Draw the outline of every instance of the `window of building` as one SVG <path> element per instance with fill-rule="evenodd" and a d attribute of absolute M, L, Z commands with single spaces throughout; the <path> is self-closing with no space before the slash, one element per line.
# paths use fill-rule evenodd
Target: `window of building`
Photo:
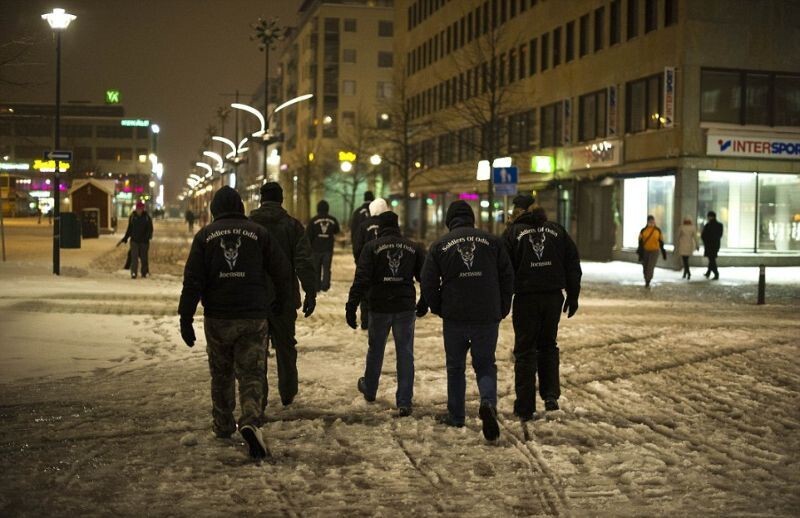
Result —
<path fill-rule="evenodd" d="M 393 37 L 393 21 L 380 20 L 378 23 L 378 37 Z"/>
<path fill-rule="evenodd" d="M 96 136 L 99 138 L 106 138 L 129 139 L 133 138 L 133 127 L 123 126 L 118 125 L 98 125 L 96 128 Z"/>
<path fill-rule="evenodd" d="M 508 51 L 508 77 L 509 83 L 515 82 L 517 78 L 517 62 L 516 49 L 513 48 Z"/>
<path fill-rule="evenodd" d="M 609 38 L 609 45 L 619 44 L 621 38 L 620 31 L 621 24 L 620 23 L 620 0 L 613 0 L 610 4 L 610 15 Z"/>
<path fill-rule="evenodd" d="M 538 69 L 537 64 L 537 59 L 538 55 L 537 50 L 537 45 L 538 39 L 534 38 L 529 41 L 529 46 L 528 59 L 529 57 L 528 73 L 530 76 L 535 75 Z"/>
<path fill-rule="evenodd" d="M 543 148 L 552 147 L 557 147 L 562 144 L 563 136 L 563 102 L 557 102 L 541 108 L 540 146 Z"/>
<path fill-rule="evenodd" d="M 517 0 L 510 0 L 509 13 L 509 19 L 513 19 L 517 14 Z"/>
<path fill-rule="evenodd" d="M 377 83 L 377 98 L 382 99 L 390 99 L 393 95 L 393 82 L 379 81 Z"/>
<path fill-rule="evenodd" d="M 565 46 L 565 62 L 571 62 L 574 58 L 574 44 L 575 36 L 574 32 L 575 25 L 574 21 L 567 22 L 566 28 L 565 39 L 566 37 Z"/>
<path fill-rule="evenodd" d="M 376 115 L 376 127 L 379 129 L 387 129 L 391 128 L 392 124 L 391 118 L 389 114 L 385 112 L 383 112 Z"/>
<path fill-rule="evenodd" d="M 736 124 L 741 123 L 742 75 L 739 71 L 703 70 L 701 76 L 701 120 L 711 122 L 724 122 Z"/>
<path fill-rule="evenodd" d="M 584 57 L 588 53 L 589 45 L 589 15 L 587 14 L 580 17 L 579 26 L 579 56 Z"/>
<path fill-rule="evenodd" d="M 645 0 L 645 21 L 644 32 L 648 33 L 657 29 L 658 0 Z"/>
<path fill-rule="evenodd" d="M 602 49 L 604 45 L 605 23 L 605 7 L 600 7 L 594 11 L 594 53 Z"/>
<path fill-rule="evenodd" d="M 356 55 L 357 57 L 356 49 L 343 49 L 342 61 L 345 63 L 356 63 Z"/>
<path fill-rule="evenodd" d="M 558 66 L 561 62 L 561 38 L 562 30 L 560 27 L 553 30 L 553 57 L 552 66 L 554 67 Z"/>
<path fill-rule="evenodd" d="M 626 38 L 630 40 L 638 35 L 638 16 L 639 18 L 638 4 L 639 0 L 627 0 L 627 26 Z"/>
<path fill-rule="evenodd" d="M 549 59 L 549 34 L 543 34 L 540 39 L 541 39 L 541 71 L 543 72 L 548 69 Z"/>
<path fill-rule="evenodd" d="M 512 115 L 508 118 L 508 144 L 509 152 L 513 153 L 533 149 L 535 145 L 535 140 L 536 114 L 535 110 L 530 110 L 523 113 Z"/>
<path fill-rule="evenodd" d="M 607 120 L 606 90 L 605 89 L 579 97 L 579 141 L 587 141 L 606 136 Z"/>
<path fill-rule="evenodd" d="M 718 122 L 748 125 L 800 126 L 800 75 L 791 75 L 778 73 L 730 70 L 704 69 L 701 73 L 701 120 L 707 122 Z"/>
<path fill-rule="evenodd" d="M 507 4 L 508 0 L 499 0 L 500 2 L 500 24 L 504 24 L 507 20 L 508 13 Z"/>
<path fill-rule="evenodd" d="M 641 230 L 646 224 L 648 215 L 654 215 L 657 226 L 661 229 L 665 243 L 672 243 L 673 229 L 673 212 L 675 177 L 670 175 L 628 179 L 623 181 L 623 246 L 627 248 L 636 248 L 638 244 L 638 237 Z"/>
<path fill-rule="evenodd" d="M 483 7 L 482 20 L 483 18 L 482 29 L 482 34 L 484 35 L 488 33 L 490 20 L 489 13 L 489 4 L 488 0 L 484 2 Z"/>
<path fill-rule="evenodd" d="M 338 34 L 339 32 L 339 18 L 324 18 L 324 27 L 325 33 Z M 351 21 L 355 24 L 355 19 Z"/>
<path fill-rule="evenodd" d="M 342 91 L 343 95 L 352 96 L 356 94 L 356 82 L 353 80 L 342 80 Z"/>
<path fill-rule="evenodd" d="M 770 101 L 770 74 L 748 73 L 745 76 L 745 124 L 770 125 L 770 114 L 771 110 Z"/>
<path fill-rule="evenodd" d="M 53 128 L 53 124 L 47 123 L 36 122 L 30 121 L 32 122 L 20 122 L 16 124 L 15 131 L 17 136 L 30 137 L 47 136 L 51 136 Z"/>
<path fill-rule="evenodd" d="M 665 0 L 664 7 L 664 24 L 666 28 L 677 23 L 678 21 L 678 0 Z"/>
<path fill-rule="evenodd" d="M 129 160 L 133 159 L 133 148 L 106 147 L 96 147 L 97 160 L 111 160 L 116 161 Z"/>
<path fill-rule="evenodd" d="M 527 47 L 524 43 L 518 47 L 518 78 L 522 79 L 526 77 L 526 72 L 527 58 L 526 51 Z"/>
<path fill-rule="evenodd" d="M 498 23 L 498 0 L 491 0 L 491 24 L 493 29 L 498 27 Z"/>
<path fill-rule="evenodd" d="M 774 100 L 773 104 L 774 114 L 774 124 L 777 126 L 800 126 L 800 76 L 785 75 L 777 74 L 774 80 Z"/>
<path fill-rule="evenodd" d="M 647 129 L 657 129 L 663 127 L 662 73 L 628 83 L 626 87 L 626 132 L 631 133 L 643 131 Z"/>
<path fill-rule="evenodd" d="M 454 163 L 455 156 L 454 149 L 456 140 L 452 133 L 446 133 L 439 136 L 437 149 L 438 153 L 438 165 L 445 165 Z"/>
<path fill-rule="evenodd" d="M 84 124 L 62 124 L 61 129 L 61 135 L 65 137 L 92 137 L 92 126 Z M 145 138 L 147 136 L 148 128 L 139 128 L 144 131 Z"/>
<path fill-rule="evenodd" d="M 392 52 L 380 51 L 378 53 L 378 68 L 391 68 L 393 65 L 393 56 Z"/>
<path fill-rule="evenodd" d="M 357 32 L 357 20 L 350 18 L 345 18 L 343 23 L 344 27 L 344 32 Z M 331 19 L 326 19 L 326 32 L 327 30 L 327 22 Z"/>

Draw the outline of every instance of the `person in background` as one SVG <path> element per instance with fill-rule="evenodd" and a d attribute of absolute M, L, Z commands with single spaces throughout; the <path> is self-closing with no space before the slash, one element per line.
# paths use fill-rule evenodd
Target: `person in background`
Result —
<path fill-rule="evenodd" d="M 269 454 L 260 429 L 263 417 L 262 402 L 265 392 L 267 314 L 270 304 L 275 308 L 291 303 L 291 272 L 288 259 L 266 229 L 246 219 L 240 194 L 226 185 L 215 193 L 210 207 L 214 221 L 196 234 L 185 266 L 183 285 L 179 306 L 181 336 L 188 347 L 193 347 L 196 340 L 193 324 L 193 317 L 200 300 L 204 307 L 204 325 L 211 378 L 213 431 L 218 438 L 228 439 L 237 429 L 233 413 L 236 405 L 235 380 L 239 381 L 239 402 L 241 413 L 237 430 L 248 445 L 250 456 L 259 460 Z M 269 288 L 270 284 L 276 287 L 273 294 Z"/>
<path fill-rule="evenodd" d="M 639 245 L 637 251 L 639 259 L 643 266 L 643 272 L 646 288 L 650 287 L 651 282 L 658 259 L 660 253 L 663 258 L 666 259 L 666 252 L 664 248 L 663 234 L 660 228 L 655 225 L 655 217 L 652 215 L 647 215 L 647 225 L 640 231 L 639 238 Z"/>
<path fill-rule="evenodd" d="M 411 415 L 412 407 L 414 376 L 414 339 L 415 315 L 422 318 L 427 312 L 427 306 L 421 297 L 417 304 L 413 279 L 419 281 L 425 253 L 422 246 L 402 236 L 399 227 L 397 214 L 387 211 L 378 216 L 379 224 L 379 236 L 365 245 L 361 253 L 345 309 L 346 321 L 351 328 L 357 328 L 356 310 L 363 299 L 370 298 L 368 346 L 364 376 L 358 379 L 357 388 L 368 402 L 374 402 L 379 384 L 388 333 L 392 332 L 396 349 L 397 377 L 396 404 L 400 418 Z"/>
<path fill-rule="evenodd" d="M 703 229 L 701 236 L 704 246 L 704 254 L 708 259 L 708 268 L 704 276 L 708 279 L 713 272 L 713 280 L 719 280 L 719 274 L 717 264 L 717 258 L 719 250 L 721 246 L 721 241 L 723 234 L 723 227 L 722 223 L 718 222 L 714 211 L 707 212 L 707 221 Z"/>
<path fill-rule="evenodd" d="M 363 197 L 364 203 L 354 211 L 350 219 L 350 223 L 351 245 L 353 250 L 354 260 L 357 263 L 359 257 L 356 251 L 356 237 L 360 229 L 361 224 L 368 218 L 370 218 L 369 205 L 375 198 L 372 191 L 366 191 Z"/>
<path fill-rule="evenodd" d="M 135 210 L 129 218 L 127 230 L 120 243 L 127 243 L 130 238 L 130 253 L 131 259 L 130 270 L 131 278 L 136 279 L 139 266 L 139 261 L 141 261 L 141 277 L 146 278 L 149 274 L 149 261 L 148 257 L 149 249 L 149 243 L 152 238 L 153 232 L 153 226 L 152 219 L 149 214 L 145 211 L 145 204 L 141 201 L 136 201 Z"/>
<path fill-rule="evenodd" d="M 327 201 L 323 200 L 317 204 L 317 215 L 312 218 L 306 229 L 308 238 L 310 242 L 313 262 L 315 270 L 315 276 L 317 283 L 317 292 L 325 292 L 330 289 L 331 277 L 331 269 L 335 236 L 341 232 L 338 220 L 329 214 L 329 205 Z"/>
<path fill-rule="evenodd" d="M 297 352 L 295 339 L 297 310 L 302 307 L 304 317 L 310 317 L 316 306 L 316 285 L 310 247 L 303 225 L 296 219 L 289 215 L 282 206 L 283 192 L 279 182 L 267 182 L 260 188 L 261 206 L 250 213 L 250 220 L 266 228 L 288 258 L 292 270 L 291 278 L 293 285 L 293 300 L 288 304 L 283 305 L 280 312 L 271 311 L 269 315 L 269 336 L 275 349 L 279 382 L 278 386 L 282 405 L 287 406 L 293 402 L 298 390 Z M 306 294 L 301 306 L 300 285 Z M 267 401 L 266 384 L 262 404 L 266 407 Z"/>
<path fill-rule="evenodd" d="M 186 213 L 185 214 L 185 221 L 186 221 L 188 225 L 188 229 L 190 233 L 193 233 L 193 229 L 195 220 L 195 215 L 191 209 L 187 209 Z"/>
<path fill-rule="evenodd" d="M 366 219 L 362 221 L 358 230 L 355 234 L 355 241 L 353 246 L 357 261 L 365 244 L 377 238 L 378 236 L 379 223 L 378 216 L 383 213 L 389 210 L 388 203 L 382 198 L 378 198 L 369 203 L 368 209 L 370 215 Z M 362 299 L 360 308 L 361 312 L 361 329 L 364 330 L 368 329 L 369 315 L 369 297 Z"/>
<path fill-rule="evenodd" d="M 682 279 L 691 279 L 691 273 L 689 265 L 689 261 L 694 252 L 699 249 L 699 246 L 696 234 L 696 230 L 690 218 L 686 217 L 683 221 L 678 233 L 677 243 L 675 251 L 676 255 L 680 256 L 682 261 L 683 271 Z"/>
<path fill-rule="evenodd" d="M 519 194 L 513 198 L 512 203 L 513 207 L 512 212 L 507 222 L 509 226 L 521 215 L 534 205 L 535 199 L 531 194 Z"/>
<path fill-rule="evenodd" d="M 447 426 L 463 427 L 465 423 L 465 369 L 467 352 L 471 352 L 480 398 L 479 415 L 485 440 L 494 441 L 499 437 L 496 406 L 497 402 L 497 371 L 495 355 L 500 321 L 509 314 L 514 286 L 513 266 L 502 240 L 498 237 L 475 227 L 475 216 L 471 207 L 463 200 L 457 200 L 448 207 L 445 220 L 449 232 L 432 244 L 423 267 L 421 285 L 422 297 L 432 312 L 443 319 L 443 333 L 447 374 L 448 413 L 438 419 Z"/>

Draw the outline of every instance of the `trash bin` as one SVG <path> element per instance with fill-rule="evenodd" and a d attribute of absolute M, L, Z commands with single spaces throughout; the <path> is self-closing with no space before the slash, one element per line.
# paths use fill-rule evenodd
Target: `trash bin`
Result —
<path fill-rule="evenodd" d="M 77 214 L 70 212 L 62 212 L 60 216 L 60 248 L 81 248 L 81 226 Z"/>
<path fill-rule="evenodd" d="M 99 238 L 99 226 L 100 210 L 96 208 L 89 208 L 87 209 L 83 209 L 81 213 L 81 232 L 82 238 Z"/>

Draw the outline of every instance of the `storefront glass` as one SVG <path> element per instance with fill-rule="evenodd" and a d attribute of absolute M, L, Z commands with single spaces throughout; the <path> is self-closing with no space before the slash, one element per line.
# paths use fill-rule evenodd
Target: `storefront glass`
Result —
<path fill-rule="evenodd" d="M 698 210 L 698 228 L 702 229 L 708 210 L 716 211 L 718 220 L 725 226 L 721 245 L 723 249 L 757 252 L 791 252 L 800 250 L 800 175 L 741 172 L 711 171 L 699 171 Z"/>
<path fill-rule="evenodd" d="M 653 215 L 656 221 L 656 225 L 663 231 L 665 243 L 672 243 L 673 208 L 675 177 L 671 176 L 636 178 L 624 180 L 623 189 L 624 202 L 623 213 L 623 246 L 627 248 L 637 248 L 639 232 L 647 224 L 647 215 Z"/>

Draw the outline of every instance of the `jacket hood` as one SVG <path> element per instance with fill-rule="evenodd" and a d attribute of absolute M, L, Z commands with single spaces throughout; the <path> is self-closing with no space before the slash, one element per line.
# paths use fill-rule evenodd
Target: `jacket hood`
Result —
<path fill-rule="evenodd" d="M 447 211 L 445 222 L 449 230 L 451 230 L 457 227 L 466 226 L 474 226 L 475 220 L 475 216 L 473 210 L 467 202 L 462 200 L 452 202 Z"/>
<path fill-rule="evenodd" d="M 390 210 L 386 202 L 383 198 L 378 198 L 370 202 L 369 206 L 370 216 L 378 216 L 381 214 Z"/>
<path fill-rule="evenodd" d="M 215 219 L 222 216 L 230 214 L 235 214 L 244 215 L 244 206 L 240 196 L 235 190 L 228 186 L 222 186 L 215 194 L 212 200 L 210 208 L 212 215 Z"/>
<path fill-rule="evenodd" d="M 317 212 L 321 215 L 327 215 L 329 212 L 329 205 L 327 201 L 323 200 L 317 204 Z"/>
<path fill-rule="evenodd" d="M 391 211 L 386 211 L 379 215 L 377 218 L 379 226 L 379 231 L 386 228 L 392 228 L 399 229 L 398 216 L 397 214 Z"/>
<path fill-rule="evenodd" d="M 514 224 L 515 223 L 534 225 L 539 225 L 547 221 L 547 217 L 546 213 L 544 209 L 540 207 L 537 207 L 521 214 L 518 218 L 514 220 Z"/>
<path fill-rule="evenodd" d="M 264 201 L 259 208 L 252 211 L 251 213 L 251 217 L 256 214 L 267 222 L 272 223 L 277 222 L 286 216 L 287 212 L 282 206 L 280 202 L 272 201 Z"/>

